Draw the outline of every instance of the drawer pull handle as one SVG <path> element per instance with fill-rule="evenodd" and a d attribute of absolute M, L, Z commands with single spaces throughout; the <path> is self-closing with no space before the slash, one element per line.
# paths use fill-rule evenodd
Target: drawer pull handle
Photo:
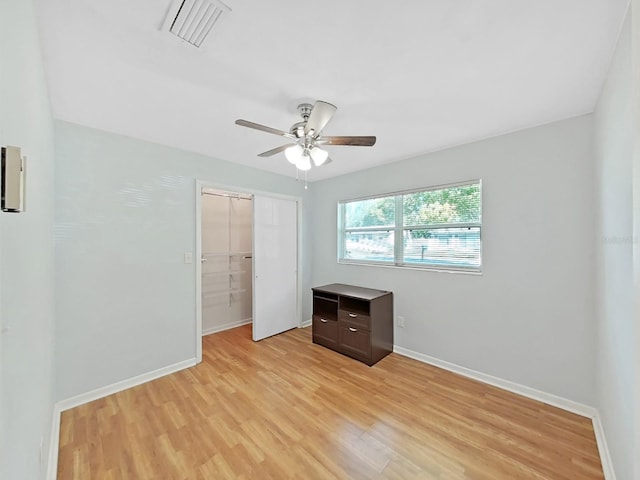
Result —
<path fill-rule="evenodd" d="M 357 314 L 352 313 L 348 313 L 349 317 L 354 318 L 358 317 L 357 316 Z"/>
<path fill-rule="evenodd" d="M 323 318 L 320 318 L 320 321 L 323 323 L 327 323 L 327 320 Z"/>
<path fill-rule="evenodd" d="M 353 332 L 357 332 L 358 330 L 355 328 L 349 327 L 349 331 Z"/>

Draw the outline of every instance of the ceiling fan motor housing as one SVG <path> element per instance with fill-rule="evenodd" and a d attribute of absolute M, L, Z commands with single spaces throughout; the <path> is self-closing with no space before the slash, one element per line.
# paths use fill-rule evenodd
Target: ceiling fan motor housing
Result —
<path fill-rule="evenodd" d="M 311 131 L 311 135 L 305 132 L 305 127 L 313 109 L 313 105 L 309 103 L 302 103 L 298 105 L 298 112 L 302 118 L 302 122 L 293 123 L 289 132 L 303 142 L 297 142 L 304 148 L 312 147 L 313 140 L 316 132 Z"/>
<path fill-rule="evenodd" d="M 312 105 L 308 103 L 302 103 L 297 106 L 298 111 L 302 117 L 305 122 L 307 121 L 310 115 L 313 108 L 313 105 Z"/>
<path fill-rule="evenodd" d="M 306 123 L 306 121 L 302 121 L 304 122 L 298 122 L 293 125 L 290 130 L 290 133 L 294 135 L 297 139 L 300 139 L 305 137 L 305 133 L 304 131 Z"/>

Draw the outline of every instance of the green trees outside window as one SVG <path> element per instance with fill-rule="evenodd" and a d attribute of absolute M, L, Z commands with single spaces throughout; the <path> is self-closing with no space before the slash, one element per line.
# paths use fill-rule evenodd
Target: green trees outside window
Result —
<path fill-rule="evenodd" d="M 344 262 L 360 263 L 389 264 L 399 266 L 480 271 L 481 264 L 481 182 L 477 180 L 454 185 L 436 187 L 339 203 L 339 260 Z"/>

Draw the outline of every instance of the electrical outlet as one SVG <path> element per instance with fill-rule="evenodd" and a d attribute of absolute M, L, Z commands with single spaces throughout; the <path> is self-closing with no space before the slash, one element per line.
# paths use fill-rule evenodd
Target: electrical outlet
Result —
<path fill-rule="evenodd" d="M 397 326 L 400 328 L 404 328 L 405 326 L 405 318 L 402 316 L 398 316 L 397 319 Z"/>
<path fill-rule="evenodd" d="M 191 252 L 185 252 L 184 255 L 184 263 L 187 264 L 192 264 L 193 262 L 193 253 Z"/>

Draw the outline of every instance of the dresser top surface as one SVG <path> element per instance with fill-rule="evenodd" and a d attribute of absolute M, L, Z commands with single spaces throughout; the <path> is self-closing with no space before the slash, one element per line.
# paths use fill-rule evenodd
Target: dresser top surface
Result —
<path fill-rule="evenodd" d="M 367 300 L 371 300 L 386 295 L 393 293 L 388 291 L 361 287 L 343 284 L 335 283 L 327 285 L 311 288 L 315 292 L 323 292 L 356 298 L 359 298 Z"/>

